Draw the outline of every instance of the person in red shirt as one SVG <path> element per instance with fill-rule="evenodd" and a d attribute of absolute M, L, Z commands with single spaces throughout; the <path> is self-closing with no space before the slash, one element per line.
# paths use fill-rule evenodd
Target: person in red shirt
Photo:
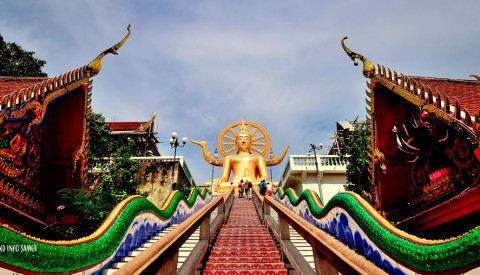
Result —
<path fill-rule="evenodd" d="M 243 180 L 241 180 L 238 185 L 239 198 L 243 198 L 243 191 L 244 193 L 243 186 Z"/>

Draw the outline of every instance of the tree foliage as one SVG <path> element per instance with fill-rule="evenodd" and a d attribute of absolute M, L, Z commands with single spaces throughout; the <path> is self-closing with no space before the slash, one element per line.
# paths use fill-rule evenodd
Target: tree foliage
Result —
<path fill-rule="evenodd" d="M 353 191 L 359 194 L 371 193 L 371 184 L 369 180 L 369 171 L 370 159 L 368 155 L 370 151 L 369 148 L 370 143 L 369 138 L 370 134 L 369 129 L 369 124 L 363 123 L 364 124 L 357 125 L 354 130 L 349 132 L 347 139 L 340 141 L 345 155 L 348 156 L 348 162 L 346 170 L 347 183 L 344 188 L 348 191 Z"/>
<path fill-rule="evenodd" d="M 96 172 L 89 174 L 88 181 L 90 187 L 88 190 L 80 189 L 66 189 L 60 190 L 63 199 L 70 204 L 74 213 L 79 216 L 80 224 L 75 227 L 70 229 L 70 233 L 77 237 L 85 236 L 95 231 L 107 217 L 110 212 L 118 203 L 132 195 L 144 195 L 137 192 L 141 179 L 135 178 L 135 174 L 140 171 L 140 162 L 132 160 L 134 143 L 126 141 L 123 145 L 110 134 L 110 128 L 105 123 L 105 119 L 102 114 L 92 113 L 91 119 L 90 142 L 90 160 L 101 159 L 105 160 L 104 166 Z"/>
<path fill-rule="evenodd" d="M 27 51 L 17 44 L 13 43 L 5 42 L 2 36 L 0 34 L 0 76 L 32 77 L 47 77 L 47 74 L 42 71 L 42 67 L 46 64 L 46 61 L 40 59 L 34 58 L 35 51 Z"/>
<path fill-rule="evenodd" d="M 133 155 L 141 151 L 140 148 L 141 146 L 134 141 L 123 135 L 111 135 L 111 128 L 105 123 L 105 119 L 102 113 L 98 113 L 92 112 L 90 118 L 90 129 L 89 133 L 90 139 L 89 160 L 90 158 L 89 167 L 90 171 L 95 165 L 104 165 L 109 162 L 107 158 L 112 156 L 116 151 L 119 148 L 126 145 L 130 148 L 129 153 Z"/>

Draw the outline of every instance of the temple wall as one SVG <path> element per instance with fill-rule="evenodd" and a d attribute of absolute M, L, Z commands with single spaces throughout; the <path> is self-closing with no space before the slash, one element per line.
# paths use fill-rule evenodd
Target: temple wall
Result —
<path fill-rule="evenodd" d="M 329 175 L 324 175 L 324 178 L 322 187 L 323 199 L 323 203 L 325 204 L 335 195 L 339 192 L 344 191 L 345 191 L 344 186 L 346 183 L 346 176 L 343 174 L 327 174 Z"/>
<path fill-rule="evenodd" d="M 139 187 L 139 192 L 148 192 L 148 196 L 146 198 L 156 205 L 157 207 L 161 207 L 168 196 L 172 186 L 172 182 L 177 182 L 177 184 L 172 187 L 176 190 L 181 189 L 188 181 L 183 171 L 180 167 L 178 162 L 175 163 L 171 162 L 161 162 L 158 161 L 154 162 L 142 162 L 140 172 L 135 176 L 143 180 Z M 172 169 L 174 169 L 174 180 L 172 181 Z"/>
<path fill-rule="evenodd" d="M 325 204 L 335 195 L 339 192 L 345 191 L 344 186 L 346 183 L 346 176 L 343 174 L 323 174 L 323 180 L 321 181 L 322 195 L 322 202 Z M 300 183 L 293 186 L 288 186 L 293 188 L 297 193 L 297 194 L 301 194 L 304 190 L 309 189 L 314 191 L 319 195 L 318 183 L 315 175 L 309 175 L 306 180 Z"/>

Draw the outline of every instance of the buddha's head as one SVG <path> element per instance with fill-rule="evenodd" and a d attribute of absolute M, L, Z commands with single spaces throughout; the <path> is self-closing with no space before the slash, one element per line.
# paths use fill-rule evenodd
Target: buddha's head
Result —
<path fill-rule="evenodd" d="M 252 143 L 251 139 L 251 135 L 247 128 L 245 126 L 244 121 L 242 121 L 242 124 L 238 133 L 236 137 L 237 153 L 242 152 L 247 152 L 251 153 L 251 143 Z"/>

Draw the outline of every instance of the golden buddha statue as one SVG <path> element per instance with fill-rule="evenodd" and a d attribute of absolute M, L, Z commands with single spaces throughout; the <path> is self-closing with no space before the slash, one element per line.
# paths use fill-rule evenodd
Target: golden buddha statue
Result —
<path fill-rule="evenodd" d="M 236 155 L 232 155 L 226 156 L 223 163 L 222 174 L 219 182 L 229 182 L 230 172 L 233 169 L 233 183 L 237 185 L 240 180 L 254 182 L 264 180 L 268 180 L 268 175 L 265 158 L 258 155 L 252 154 L 251 150 L 252 144 L 252 138 L 243 121 L 242 120 L 242 125 L 236 137 L 236 144 L 237 150 Z"/>
<path fill-rule="evenodd" d="M 267 166 L 271 166 L 278 165 L 283 159 L 289 147 L 287 145 L 279 158 L 275 159 L 270 149 L 270 159 L 264 159 L 270 148 L 270 139 L 267 132 L 259 125 L 252 122 L 241 121 L 231 124 L 224 129 L 219 136 L 218 143 L 218 148 L 220 153 L 225 159 L 213 159 L 207 150 L 206 145 L 207 143 L 203 141 L 196 141 L 192 140 L 192 143 L 201 146 L 204 157 L 207 162 L 215 166 L 222 166 L 222 173 L 220 178 L 213 181 L 213 188 L 215 192 L 224 193 L 229 192 L 232 182 L 236 189 L 238 184 L 242 180 L 252 182 L 255 188 L 261 180 L 268 180 Z M 233 178 L 229 181 L 232 170 L 233 172 Z M 234 152 L 236 154 L 229 155 Z"/>

